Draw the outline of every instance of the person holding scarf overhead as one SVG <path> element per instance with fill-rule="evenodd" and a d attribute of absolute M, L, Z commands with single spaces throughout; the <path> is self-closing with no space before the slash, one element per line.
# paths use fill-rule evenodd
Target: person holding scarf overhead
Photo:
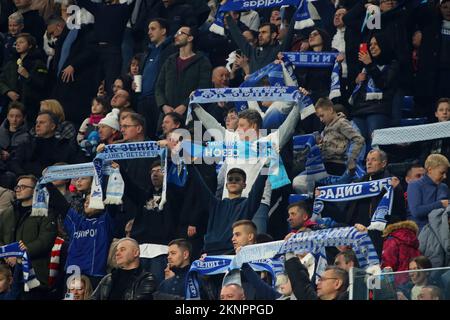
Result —
<path fill-rule="evenodd" d="M 394 95 L 397 89 L 399 74 L 399 64 L 395 57 L 387 37 L 384 33 L 380 33 L 373 36 L 370 40 L 369 51 L 360 51 L 358 60 L 362 62 L 363 68 L 356 78 L 356 86 L 349 101 L 352 106 L 351 113 L 353 117 L 353 121 L 357 125 L 365 139 L 367 148 L 366 153 L 370 150 L 372 139 L 372 132 L 377 129 L 381 129 L 387 127 L 390 123 L 390 117 L 392 110 L 392 106 Z"/>

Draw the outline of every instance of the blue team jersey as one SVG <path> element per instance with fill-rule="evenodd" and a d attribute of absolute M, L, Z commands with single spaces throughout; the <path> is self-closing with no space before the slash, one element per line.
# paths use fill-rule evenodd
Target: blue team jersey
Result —
<path fill-rule="evenodd" d="M 68 255 L 66 264 L 66 268 L 72 265 L 78 266 L 83 274 L 91 276 L 105 276 L 109 249 L 112 238 L 112 223 L 110 215 L 107 212 L 91 218 L 77 212 L 71 208 L 67 214 L 64 223 L 65 230 L 69 235 L 69 242 Z"/>

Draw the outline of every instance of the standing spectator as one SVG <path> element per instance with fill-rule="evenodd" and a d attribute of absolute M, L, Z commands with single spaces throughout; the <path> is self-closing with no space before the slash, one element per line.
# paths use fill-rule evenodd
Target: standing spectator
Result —
<path fill-rule="evenodd" d="M 399 63 L 394 58 L 393 52 L 389 44 L 388 40 L 384 34 L 376 34 L 370 41 L 370 52 L 359 52 L 359 60 L 364 64 L 364 70 L 360 73 L 356 79 L 356 83 L 360 85 L 359 90 L 352 92 L 353 107 L 351 111 L 353 120 L 360 130 L 362 135 L 365 139 L 367 148 L 370 148 L 372 139 L 371 137 L 374 130 L 384 128 L 390 125 L 390 116 L 392 112 L 392 106 L 394 95 L 397 89 L 399 74 Z"/>
<path fill-rule="evenodd" d="M 142 268 L 139 257 L 140 255 L 139 245 L 136 241 L 130 238 L 123 238 L 118 241 L 115 257 L 118 268 L 114 270 L 103 278 L 91 296 L 91 300 L 153 300 L 153 292 L 155 292 L 156 284 L 153 275 Z"/>
<path fill-rule="evenodd" d="M 45 95 L 47 76 L 48 72 L 44 62 L 40 58 L 40 56 L 36 50 L 36 41 L 34 37 L 26 33 L 22 33 L 17 36 L 16 44 L 17 59 L 10 60 L 4 67 L 0 76 L 0 93 L 9 98 L 10 101 L 19 101 L 23 103 L 26 109 L 29 119 L 35 119 L 39 108 L 39 102 Z"/>
<path fill-rule="evenodd" d="M 263 67 L 272 62 L 276 59 L 278 53 L 285 51 L 290 47 L 292 41 L 294 28 L 295 19 L 292 19 L 288 32 L 282 44 L 277 42 L 277 27 L 270 23 L 261 24 L 259 27 L 258 43 L 258 47 L 251 46 L 243 35 L 235 22 L 229 14 L 226 18 L 226 23 L 230 31 L 231 37 L 241 50 L 244 55 L 249 58 L 250 68 L 251 73 Z"/>
<path fill-rule="evenodd" d="M 196 17 L 196 13 L 193 9 L 191 2 L 193 2 L 192 0 L 188 2 L 184 0 L 162 0 L 164 7 L 161 7 L 161 12 L 160 10 L 159 16 L 169 22 L 170 26 L 167 34 L 174 37 L 176 30 L 179 30 L 183 26 L 188 26 L 194 28 L 199 27 L 198 22 Z"/>
<path fill-rule="evenodd" d="M 409 184 L 415 181 L 420 179 L 424 176 L 426 172 L 424 167 L 420 164 L 412 164 L 408 170 L 407 170 L 405 178 L 406 186 L 406 191 L 407 189 Z M 406 206 L 407 216 L 407 220 L 413 220 L 409 207 L 408 202 L 408 192 L 404 192 Z"/>
<path fill-rule="evenodd" d="M 95 45 L 91 26 L 82 24 L 80 29 L 75 28 L 70 30 L 63 19 L 57 17 L 49 20 L 47 28 L 47 32 L 48 36 L 57 38 L 55 45 L 55 55 L 51 62 L 50 69 L 54 85 L 52 96 L 64 105 L 66 117 L 76 126 L 79 126 L 84 119 L 85 115 L 89 114 L 91 100 L 96 94 L 98 86 L 96 79 L 96 74 L 97 56 L 95 53 Z"/>
<path fill-rule="evenodd" d="M 359 264 L 355 253 L 350 249 L 350 250 L 341 251 L 336 255 L 334 265 L 349 272 L 350 272 L 350 269 L 359 267 Z"/>
<path fill-rule="evenodd" d="M 445 180 L 448 169 L 450 165 L 448 160 L 445 156 L 438 154 L 432 154 L 425 160 L 425 169 L 427 172 L 422 178 L 409 184 L 407 189 L 408 193 L 408 205 L 414 221 L 416 222 L 420 230 L 428 223 L 428 215 L 432 210 L 442 208 L 447 208 L 449 203 L 449 190 L 447 185 L 443 181 Z"/>
<path fill-rule="evenodd" d="M 24 299 L 46 299 L 48 292 L 48 280 L 49 274 L 50 252 L 54 243 L 57 232 L 55 223 L 50 213 L 48 217 L 40 216 L 30 216 L 32 207 L 34 189 L 37 182 L 37 178 L 31 175 L 18 177 L 15 191 L 17 200 L 12 208 L 4 212 L 0 217 L 0 246 L 12 243 L 18 241 L 22 248 L 26 248 L 28 256 L 31 261 L 37 277 L 40 283 L 39 287 L 32 289 L 27 293 L 22 294 Z M 7 263 L 11 266 L 15 266 L 17 262 L 17 258 L 6 258 Z"/>
<path fill-rule="evenodd" d="M 95 17 L 94 30 L 94 35 L 96 46 L 96 51 L 99 58 L 101 79 L 105 79 L 105 87 L 107 92 L 110 93 L 114 80 L 120 75 L 122 64 L 122 59 L 121 48 L 123 37 L 127 22 L 130 17 L 134 5 L 132 5 L 133 1 L 126 1 L 123 3 L 118 0 L 96 3 L 89 0 L 77 0 L 77 4 L 90 12 Z"/>
<path fill-rule="evenodd" d="M 162 66 L 168 57 L 176 51 L 175 47 L 173 45 L 172 38 L 168 37 L 169 25 L 167 21 L 163 19 L 158 18 L 150 21 L 148 28 L 148 36 L 151 43 L 148 48 L 148 51 L 143 60 L 142 71 L 142 91 L 140 95 L 137 107 L 137 111 L 145 117 L 147 128 L 147 135 L 153 138 L 156 134 L 160 111 L 155 100 L 155 85 Z"/>
<path fill-rule="evenodd" d="M 18 12 L 22 14 L 24 21 L 24 25 L 23 32 L 30 33 L 36 40 L 38 48 L 42 48 L 43 38 L 45 31 L 45 24 L 44 20 L 40 15 L 38 10 L 32 10 L 31 6 L 32 4 L 32 0 L 14 0 L 14 4 L 18 10 Z"/>
<path fill-rule="evenodd" d="M 189 101 L 189 95 L 196 89 L 210 87 L 211 79 L 211 65 L 209 61 L 203 54 L 194 52 L 194 42 L 196 35 L 196 30 L 188 26 L 182 26 L 175 35 L 174 43 L 180 52 L 170 56 L 163 65 L 158 78 L 155 91 L 157 105 L 159 106 L 164 114 L 171 112 L 176 112 L 185 118 L 185 115 Z"/>
<path fill-rule="evenodd" d="M 308 203 L 304 201 L 300 201 L 290 204 L 287 209 L 288 211 L 288 219 L 289 227 L 292 229 L 293 233 L 297 233 L 302 232 L 309 231 L 317 229 L 318 225 L 310 219 L 312 211 L 311 203 Z"/>

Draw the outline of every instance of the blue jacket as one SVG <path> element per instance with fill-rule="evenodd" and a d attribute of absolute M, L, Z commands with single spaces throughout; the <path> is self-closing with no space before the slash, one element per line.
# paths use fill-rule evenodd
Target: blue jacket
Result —
<path fill-rule="evenodd" d="M 158 291 L 163 293 L 181 296 L 181 297 L 185 297 L 185 286 L 187 275 L 190 269 L 190 265 L 183 268 L 175 268 L 171 270 L 176 274 L 174 276 L 161 282 Z"/>
<path fill-rule="evenodd" d="M 64 227 L 69 236 L 69 245 L 66 266 L 76 265 L 80 267 L 82 274 L 93 276 L 106 276 L 106 268 L 109 249 L 112 238 L 112 221 L 108 212 L 99 214 L 92 217 L 88 217 L 83 214 L 77 212 L 71 208 L 68 211 L 64 223 Z"/>
<path fill-rule="evenodd" d="M 408 206 L 414 220 L 421 230 L 428 222 L 428 214 L 435 209 L 443 208 L 441 200 L 449 199 L 448 188 L 444 183 L 435 184 L 428 175 L 424 175 L 422 178 L 409 184 L 407 189 L 408 197 Z"/>

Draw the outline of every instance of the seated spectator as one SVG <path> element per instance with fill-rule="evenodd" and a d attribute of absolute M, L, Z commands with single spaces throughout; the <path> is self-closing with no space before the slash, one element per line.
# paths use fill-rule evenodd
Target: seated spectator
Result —
<path fill-rule="evenodd" d="M 16 175 L 9 169 L 11 161 L 15 156 L 15 153 L 18 147 L 22 144 L 29 143 L 31 138 L 27 126 L 24 106 L 19 102 L 11 102 L 8 108 L 7 116 L 0 127 L 0 170 L 1 174 L 0 179 L 0 186 L 5 188 L 12 189 L 16 179 Z"/>
<path fill-rule="evenodd" d="M 354 252 L 350 249 L 350 250 L 341 251 L 336 255 L 334 265 L 349 272 L 351 268 L 358 268 L 359 266 L 357 258 Z"/>
<path fill-rule="evenodd" d="M 428 215 L 428 224 L 424 226 L 419 235 L 420 252 L 430 260 L 433 267 L 434 268 L 446 267 L 450 265 L 450 246 L 445 245 L 450 241 L 450 229 L 449 211 L 447 206 L 447 209 L 436 209 L 431 211 Z"/>
<path fill-rule="evenodd" d="M 414 272 L 410 272 L 409 275 L 411 282 L 402 287 L 398 288 L 400 289 L 397 293 L 398 300 L 418 300 L 418 297 L 423 287 L 432 284 L 429 276 L 429 272 L 419 271 Z M 412 259 L 409 263 L 409 270 L 419 270 L 432 268 L 431 262 L 427 257 L 423 256 L 419 256 Z"/>
<path fill-rule="evenodd" d="M 449 195 L 449 191 L 447 185 L 443 183 L 450 164 L 448 160 L 445 156 L 438 154 L 432 154 L 427 159 L 425 163 L 425 168 L 427 172 L 422 178 L 409 184 L 407 190 L 409 199 L 408 204 L 413 220 L 417 223 L 420 231 L 428 221 L 428 216 L 431 211 L 435 209 L 448 207 Z"/>
<path fill-rule="evenodd" d="M 70 121 L 66 121 L 65 113 L 63 107 L 58 100 L 50 99 L 48 100 L 44 100 L 40 102 L 40 111 L 48 111 L 56 115 L 58 119 L 58 125 L 56 130 L 55 137 L 59 138 L 63 138 L 71 140 L 76 138 L 76 130 L 74 126 Z M 34 128 L 31 129 L 31 134 L 34 134 Z"/>
<path fill-rule="evenodd" d="M 108 102 L 104 99 L 98 97 L 94 97 L 92 101 L 91 109 L 91 113 L 89 117 L 84 120 L 79 129 L 77 137 L 77 142 L 80 144 L 82 140 L 88 139 L 89 135 L 94 131 L 97 131 L 99 122 L 107 115 L 109 111 L 109 107 Z"/>
<path fill-rule="evenodd" d="M 243 288 L 239 284 L 231 283 L 232 284 L 228 284 L 223 287 L 222 288 L 220 294 L 220 300 L 246 300 L 246 299 Z"/>
<path fill-rule="evenodd" d="M 22 274 L 22 268 L 17 266 L 14 270 L 14 279 L 9 265 L 5 264 L 0 264 L 0 301 L 5 300 L 17 300 L 20 294 L 22 285 L 22 280 L 21 282 Z"/>
<path fill-rule="evenodd" d="M 312 203 L 305 201 L 301 201 L 290 204 L 287 209 L 288 211 L 288 218 L 287 220 L 291 229 L 293 233 L 297 233 L 301 232 L 314 230 L 317 229 L 318 225 L 310 219 L 312 211 Z"/>
<path fill-rule="evenodd" d="M 5 211 L 10 209 L 11 207 L 12 209 L 12 204 L 14 201 L 14 193 L 12 190 L 4 188 L 0 186 L 0 215 Z"/>
<path fill-rule="evenodd" d="M 190 259 L 192 247 L 190 243 L 184 239 L 177 239 L 169 242 L 168 256 L 167 258 L 168 262 L 168 266 L 174 274 L 174 276 L 164 280 L 159 286 L 158 291 L 164 293 L 168 294 L 177 295 L 183 297 L 185 296 L 185 285 L 187 277 L 190 267 Z"/>
<path fill-rule="evenodd" d="M 56 115 L 48 111 L 41 111 L 37 117 L 35 129 L 36 135 L 31 139 L 30 143 L 23 144 L 18 148 L 14 158 L 14 162 L 11 166 L 12 171 L 19 175 L 29 171 L 40 178 L 43 169 L 58 162 L 75 163 L 81 163 L 85 162 L 85 158 L 82 154 L 74 139 L 72 140 L 62 137 L 56 137 L 56 131 L 59 121 Z"/>
<path fill-rule="evenodd" d="M 405 189 L 407 190 L 409 184 L 414 181 L 421 179 L 425 174 L 426 173 L 425 169 L 422 165 L 417 163 L 413 163 L 409 168 L 406 173 L 405 180 L 406 184 L 406 188 Z M 408 193 L 406 192 L 403 194 L 405 195 L 405 199 L 407 214 L 407 220 L 412 220 L 412 216 L 410 210 L 409 211 L 408 198 Z"/>
<path fill-rule="evenodd" d="M 298 300 L 348 300 L 347 288 L 349 281 L 347 271 L 344 270 L 335 266 L 328 266 L 318 280 L 317 289 L 314 288 L 314 286 L 309 277 L 308 271 L 304 265 L 300 261 L 297 256 L 291 253 L 286 255 L 285 269 L 292 286 L 294 294 Z"/>
<path fill-rule="evenodd" d="M 427 141 L 422 144 L 422 151 L 421 160 L 424 161 L 429 154 L 440 154 L 450 159 L 450 138 L 442 138 L 444 139 L 439 139 Z M 442 98 L 437 101 L 435 115 L 439 123 L 440 122 L 450 121 L 450 98 Z M 450 175 L 445 179 L 445 183 L 450 187 Z"/>
<path fill-rule="evenodd" d="M 9 99 L 9 101 L 20 101 L 26 108 L 26 113 L 30 119 L 35 119 L 39 108 L 39 103 L 45 95 L 47 75 L 48 72 L 45 64 L 41 59 L 40 53 L 36 51 L 36 39 L 28 33 L 22 33 L 17 36 L 16 44 L 17 58 L 10 60 L 4 67 L 0 75 L 0 93 Z"/>
<path fill-rule="evenodd" d="M 98 122 L 98 130 L 100 142 L 106 145 L 111 144 L 115 141 L 120 139 L 121 135 L 118 115 L 119 115 L 118 109 L 114 109 Z"/>
<path fill-rule="evenodd" d="M 433 285 L 429 285 L 422 287 L 422 288 L 418 296 L 418 300 L 442 300 L 443 298 L 442 290 L 438 287 Z"/>
<path fill-rule="evenodd" d="M 123 89 L 118 89 L 111 99 L 110 106 L 111 104 L 111 108 L 116 108 L 120 110 L 120 109 L 131 106 L 131 100 L 129 92 Z"/>
<path fill-rule="evenodd" d="M 381 268 L 383 269 L 387 267 L 391 268 L 395 272 L 408 270 L 408 263 L 411 259 L 421 255 L 419 250 L 418 227 L 416 223 L 412 221 L 402 221 L 387 226 L 383 233 L 384 240 L 381 261 Z M 402 284 L 408 281 L 408 278 L 406 274 L 400 274 L 395 277 L 395 284 Z"/>
<path fill-rule="evenodd" d="M 123 238 L 118 241 L 115 255 L 118 268 L 114 270 L 103 278 L 95 290 L 90 299 L 93 300 L 153 300 L 153 294 L 156 288 L 155 280 L 152 274 L 142 269 L 139 258 L 140 254 L 139 246 L 137 242 L 130 238 Z"/>
<path fill-rule="evenodd" d="M 65 300 L 89 300 L 93 290 L 91 283 L 88 277 L 84 275 L 78 276 L 75 275 L 68 278 L 67 282 L 68 284 L 66 296 Z"/>
<path fill-rule="evenodd" d="M 316 113 L 320 120 L 325 126 L 321 134 L 321 140 L 319 144 L 325 167 L 328 174 L 340 176 L 347 170 L 354 172 L 356 168 L 358 157 L 364 146 L 364 139 L 361 135 L 346 118 L 343 113 L 336 113 L 333 108 L 333 104 L 328 98 L 320 98 L 315 105 Z"/>

